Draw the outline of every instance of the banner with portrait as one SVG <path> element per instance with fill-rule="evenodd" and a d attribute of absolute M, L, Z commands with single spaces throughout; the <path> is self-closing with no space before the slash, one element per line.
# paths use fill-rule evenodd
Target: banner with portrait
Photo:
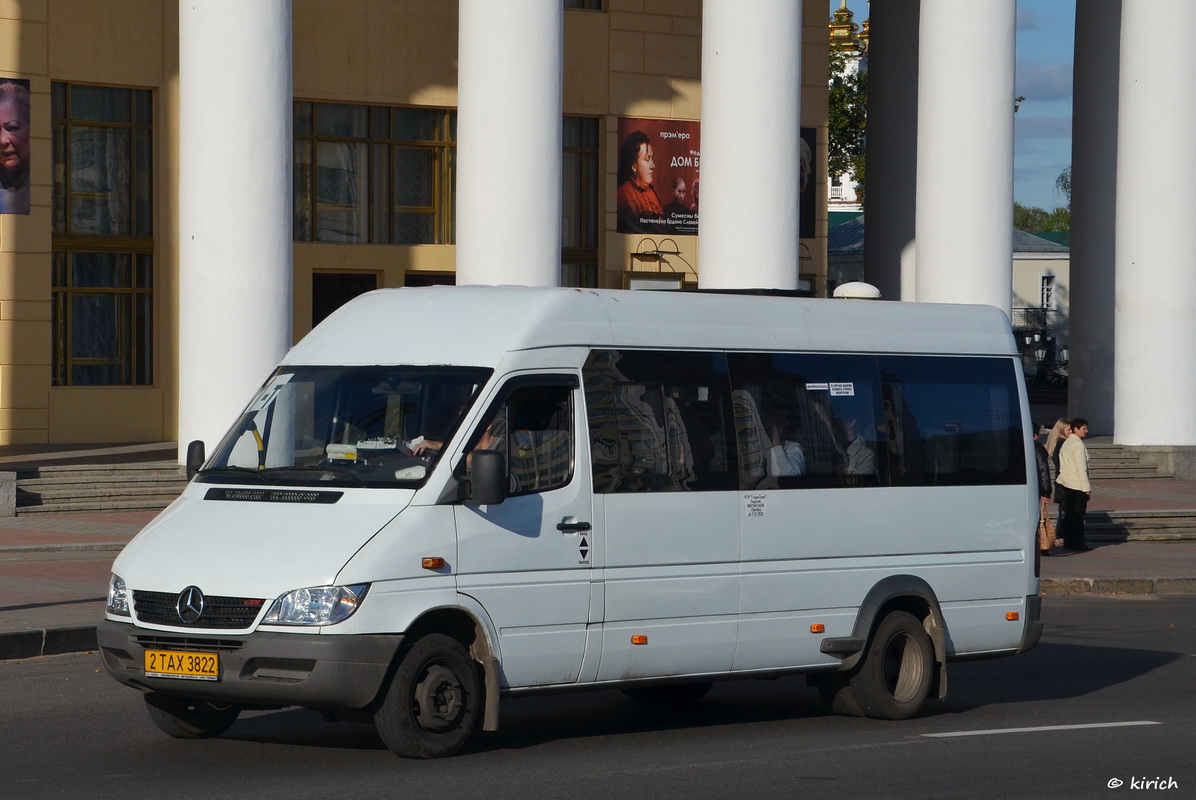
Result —
<path fill-rule="evenodd" d="M 698 231 L 700 124 L 696 121 L 631 118 L 618 118 L 619 157 L 616 184 L 617 232 L 667 235 L 696 235 Z"/>
<path fill-rule="evenodd" d="M 30 214 L 30 80 L 0 78 L 0 213 L 17 214 Z"/>
<path fill-rule="evenodd" d="M 806 239 L 815 237 L 815 211 L 817 178 L 814 167 L 814 154 L 816 150 L 816 129 L 812 127 L 801 127 L 799 145 L 799 238 Z"/>

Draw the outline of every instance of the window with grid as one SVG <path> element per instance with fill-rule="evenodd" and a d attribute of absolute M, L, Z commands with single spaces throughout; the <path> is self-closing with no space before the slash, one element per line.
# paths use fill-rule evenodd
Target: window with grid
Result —
<path fill-rule="evenodd" d="M 451 244 L 455 239 L 453 196 L 455 165 L 456 114 L 453 110 L 296 101 L 294 105 L 294 236 L 296 241 L 401 244 Z"/>
<path fill-rule="evenodd" d="M 600 119 L 591 117 L 564 116 L 563 125 L 562 235 L 562 269 L 561 282 L 563 286 L 594 287 L 598 286 L 599 170 L 599 141 Z"/>
<path fill-rule="evenodd" d="M 52 382 L 56 386 L 152 385 L 153 303 L 152 90 L 52 82 L 51 87 L 52 113 L 52 264 Z"/>

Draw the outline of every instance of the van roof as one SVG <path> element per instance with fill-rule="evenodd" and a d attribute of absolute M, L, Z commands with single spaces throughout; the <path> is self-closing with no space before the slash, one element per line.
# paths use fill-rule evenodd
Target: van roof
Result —
<path fill-rule="evenodd" d="M 818 351 L 1013 355 L 1017 352 L 1008 317 L 1000 309 L 988 306 L 762 296 L 716 293 L 501 286 L 440 286 L 378 290 L 359 296 L 333 313 L 287 354 L 284 364 L 421 364 L 495 366 L 510 351 L 562 346 L 651 347 L 758 351 L 811 350 Z"/>

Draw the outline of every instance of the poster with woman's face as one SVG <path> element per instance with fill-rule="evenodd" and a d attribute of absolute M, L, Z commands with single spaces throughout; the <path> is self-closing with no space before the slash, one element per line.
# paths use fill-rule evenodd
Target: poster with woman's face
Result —
<path fill-rule="evenodd" d="M 669 235 L 696 235 L 698 230 L 700 140 L 698 121 L 620 118 L 618 124 L 619 159 L 616 186 L 618 232 Z"/>
<path fill-rule="evenodd" d="M 30 176 L 30 123 L 29 80 L 0 78 L 0 213 L 19 214 L 28 214 L 30 210 L 29 180 Z"/>
<path fill-rule="evenodd" d="M 815 214 L 816 186 L 817 182 L 814 167 L 814 154 L 816 150 L 816 129 L 812 127 L 800 127 L 799 148 L 799 238 L 806 239 L 815 237 Z"/>

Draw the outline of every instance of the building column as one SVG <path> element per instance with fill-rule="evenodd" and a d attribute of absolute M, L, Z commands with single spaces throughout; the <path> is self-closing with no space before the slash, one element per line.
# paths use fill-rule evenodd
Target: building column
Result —
<path fill-rule="evenodd" d="M 964 14 L 957 0 L 921 0 L 919 28 L 917 195 L 916 222 L 917 260 L 916 297 L 921 301 L 994 305 L 1010 313 L 1012 298 L 1012 206 L 1015 22 L 1015 0 L 969 0 Z"/>
<path fill-rule="evenodd" d="M 206 0 L 179 3 L 179 430 L 180 462 L 184 461 L 188 441 L 205 440 L 210 452 L 292 343 L 292 113 L 291 0 Z"/>
<path fill-rule="evenodd" d="M 457 283 L 462 284 L 512 284 L 560 286 L 561 261 L 563 34 L 563 3 L 559 0 L 459 0 L 459 49 L 456 225 Z"/>
<path fill-rule="evenodd" d="M 797 288 L 799 277 L 799 249 L 801 4 L 792 0 L 759 0 L 747 5 L 719 0 L 706 0 L 702 10 L 701 184 L 702 188 L 701 229 L 699 239 L 699 285 L 703 288 Z"/>
<path fill-rule="evenodd" d="M 1196 445 L 1196 296 L 1196 155 L 1190 137 L 1196 126 L 1196 73 L 1190 64 L 1189 33 L 1196 25 L 1196 4 L 1186 0 L 1122 0 L 1116 196 L 1116 311 L 1114 369 L 1114 440 L 1127 445 Z M 1161 166 L 1167 180 L 1162 195 L 1158 180 Z"/>
<path fill-rule="evenodd" d="M 1117 135 L 1121 0 L 1092 3 L 1077 3 L 1074 53 L 1070 261 L 1066 300 L 1068 315 L 1068 415 L 1088 418 L 1092 434 L 1105 435 L 1113 433 L 1114 405 L 1114 331 L 1117 320 L 1114 311 L 1118 140 Z"/>
<path fill-rule="evenodd" d="M 915 259 L 914 242 L 917 183 L 918 57 L 919 0 L 887 0 L 870 5 L 870 30 L 868 56 L 868 134 L 866 146 L 867 181 L 865 240 L 865 279 L 879 289 L 884 300 L 915 300 Z"/>

